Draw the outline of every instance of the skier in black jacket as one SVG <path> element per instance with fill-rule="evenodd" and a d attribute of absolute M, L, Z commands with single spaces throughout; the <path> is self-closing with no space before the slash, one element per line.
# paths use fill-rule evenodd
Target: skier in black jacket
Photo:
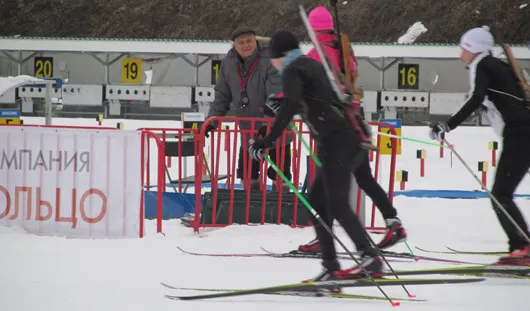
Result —
<path fill-rule="evenodd" d="M 376 277 L 381 277 L 382 262 L 367 233 L 349 205 L 349 191 L 353 168 L 361 162 L 363 153 L 361 149 L 360 138 L 346 116 L 344 108 L 334 91 L 323 66 L 318 62 L 305 56 L 300 50 L 297 38 L 290 31 L 278 31 L 272 38 L 270 44 L 272 62 L 282 76 L 283 100 L 277 111 L 277 116 L 268 136 L 255 141 L 249 149 L 250 155 L 256 159 L 260 159 L 262 150 L 270 148 L 296 114 L 299 114 L 310 129 L 312 135 L 318 142 L 320 149 L 319 157 L 322 162 L 322 166 L 310 190 L 309 202 L 318 214 L 329 226 L 334 218 L 339 222 L 362 254 L 360 265 L 341 271 L 337 257 L 333 238 L 315 218 L 313 222 L 322 250 L 323 272 L 310 281 L 320 281 L 333 279 L 356 278 L 366 277 L 365 271 Z"/>
<path fill-rule="evenodd" d="M 516 264 L 530 264 L 530 249 L 528 227 L 521 212 L 513 200 L 513 195 L 516 189 L 530 168 L 530 105 L 524 98 L 523 92 L 514 73 L 508 64 L 492 56 L 490 52 L 494 44 L 494 40 L 487 26 L 471 29 L 462 36 L 460 44 L 462 49 L 461 58 L 465 63 L 469 72 L 471 87 L 470 95 L 461 109 L 446 122 L 433 124 L 430 133 L 430 138 L 440 140 L 443 133 L 448 133 L 456 128 L 472 113 L 478 109 L 487 117 L 499 136 L 503 137 L 503 149 L 498 163 L 493 187 L 491 191 L 493 195 L 526 234 L 526 236 L 512 223 L 492 200 L 492 205 L 501 225 L 508 236 L 510 255 L 501 258 L 500 262 L 508 262 Z"/>

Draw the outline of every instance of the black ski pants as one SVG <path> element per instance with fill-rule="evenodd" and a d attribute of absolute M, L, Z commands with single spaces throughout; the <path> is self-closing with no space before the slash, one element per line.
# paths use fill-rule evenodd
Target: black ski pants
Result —
<path fill-rule="evenodd" d="M 352 170 L 358 186 L 369 196 L 381 213 L 384 219 L 394 218 L 397 217 L 397 211 L 390 201 L 386 192 L 376 180 L 372 173 L 369 158 L 369 151 L 362 149 L 360 157 L 361 157 L 359 165 L 354 166 Z"/>
<path fill-rule="evenodd" d="M 513 200 L 513 195 L 518 186 L 530 169 L 530 125 L 520 127 L 506 128 L 504 132 L 503 147 L 498 163 L 493 186 L 491 192 L 501 205 L 524 231 L 529 238 L 530 236 L 527 224 L 520 210 Z M 522 248 L 529 243 L 524 236 L 495 203 L 492 201 L 493 208 L 509 240 L 509 248 L 510 252 L 514 250 Z"/>
<path fill-rule="evenodd" d="M 362 155 L 358 138 L 353 129 L 332 134 L 325 138 L 319 149 L 322 165 L 309 192 L 309 202 L 315 211 L 331 230 L 334 218 L 339 222 L 355 245 L 358 251 L 362 251 L 369 255 L 376 255 L 376 251 L 368 238 L 368 234 L 355 214 L 349 203 L 350 184 L 352 179 L 351 172 L 361 159 Z M 321 245 L 323 266 L 332 270 L 339 270 L 340 266 L 337 260 L 334 238 L 314 216 L 312 222 Z"/>
<path fill-rule="evenodd" d="M 384 190 L 376 180 L 371 171 L 368 151 L 363 149 L 361 152 L 363 153 L 361 162 L 353 171 L 357 184 L 372 200 L 383 216 L 384 219 L 393 218 L 397 216 L 397 210 L 393 206 Z"/>

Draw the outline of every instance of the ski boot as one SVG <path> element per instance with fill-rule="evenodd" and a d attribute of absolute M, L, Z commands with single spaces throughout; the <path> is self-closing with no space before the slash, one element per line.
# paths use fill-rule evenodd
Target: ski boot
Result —
<path fill-rule="evenodd" d="M 334 275 L 339 279 L 353 279 L 368 278 L 367 273 L 373 278 L 379 278 L 383 277 L 383 266 L 381 258 L 378 256 L 373 256 L 365 254 L 361 257 L 360 264 L 349 269 L 335 271 Z"/>
<path fill-rule="evenodd" d="M 497 262 L 500 264 L 505 265 L 528 266 L 530 266 L 530 244 L 529 244 L 522 248 L 523 249 L 519 249 L 512 251 L 509 255 L 499 258 L 501 259 Z"/>
<path fill-rule="evenodd" d="M 378 248 L 382 250 L 382 249 L 386 249 L 406 240 L 407 236 L 405 229 L 403 227 L 401 222 L 399 218 L 395 217 L 396 218 L 389 218 L 385 220 L 386 224 L 386 230 L 382 241 L 377 244 Z"/>
<path fill-rule="evenodd" d="M 303 280 L 302 283 L 317 282 L 331 281 L 340 279 L 334 274 L 340 269 L 340 265 L 337 260 L 330 264 L 323 264 L 323 269 L 320 274 L 311 279 Z M 342 289 L 339 287 L 331 287 L 327 288 L 321 288 L 317 289 L 303 290 L 309 292 L 326 294 L 333 293 L 341 293 Z"/>
<path fill-rule="evenodd" d="M 315 238 L 306 244 L 302 245 L 299 246 L 297 250 L 294 250 L 289 253 L 296 254 L 310 254 L 314 255 L 322 253 L 321 252 L 320 244 L 318 238 Z"/>

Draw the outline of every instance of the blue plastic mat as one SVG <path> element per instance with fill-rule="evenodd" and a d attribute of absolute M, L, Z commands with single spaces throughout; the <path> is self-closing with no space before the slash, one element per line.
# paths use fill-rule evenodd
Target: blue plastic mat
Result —
<path fill-rule="evenodd" d="M 427 189 L 423 190 L 417 190 L 395 191 L 393 196 L 401 196 L 421 198 L 435 198 L 458 199 L 471 199 L 488 198 L 488 194 L 483 191 L 455 190 L 432 190 Z M 530 194 L 515 194 L 514 197 L 521 197 L 530 198 Z M 236 184 L 234 189 L 243 189 L 242 184 Z M 203 187 L 207 188 L 211 187 L 211 183 L 204 183 Z M 218 185 L 219 188 L 224 188 L 225 184 L 220 182 Z M 166 184 L 166 190 L 172 188 L 171 184 Z M 272 190 L 272 186 L 267 184 L 267 190 Z M 193 193 L 193 191 L 188 190 L 188 193 Z M 298 190 L 301 191 L 302 187 L 299 187 Z M 156 186 L 152 186 L 150 187 L 156 188 Z"/>

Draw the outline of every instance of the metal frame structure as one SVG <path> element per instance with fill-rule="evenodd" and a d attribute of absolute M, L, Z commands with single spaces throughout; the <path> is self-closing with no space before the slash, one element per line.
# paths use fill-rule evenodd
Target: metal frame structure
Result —
<path fill-rule="evenodd" d="M 209 102 L 213 100 L 213 85 L 200 85 L 199 68 L 213 59 L 219 59 L 229 51 L 232 46 L 232 41 L 191 40 L 127 39 L 75 38 L 15 37 L 0 37 L 0 55 L 4 55 L 16 65 L 18 74 L 22 74 L 22 65 L 35 56 L 45 53 L 64 53 L 88 55 L 104 66 L 104 84 L 110 87 L 110 67 L 124 57 L 128 57 L 132 55 L 141 56 L 143 61 L 151 64 L 162 59 L 175 59 L 180 58 L 193 68 L 192 89 L 196 103 Z M 459 46 L 455 44 L 425 44 L 371 43 L 356 43 L 351 44 L 358 59 L 365 61 L 379 72 L 379 92 L 387 91 L 385 85 L 385 73 L 397 63 L 406 59 L 455 60 L 459 58 L 460 52 Z M 405 100 L 396 101 L 388 105 L 386 115 L 394 117 L 400 107 L 413 107 L 413 109 L 425 109 L 429 104 L 411 103 Z M 530 61 L 530 48 L 520 45 L 513 45 L 512 50 L 516 60 Z M 115 98 L 109 99 L 109 104 L 105 109 L 105 114 L 112 108 L 111 115 L 119 114 L 120 100 L 137 100 L 133 98 Z M 301 46 L 302 52 L 307 52 L 312 48 L 312 44 L 308 42 L 303 42 Z M 493 52 L 495 56 L 502 57 L 503 53 L 501 46 L 496 46 Z M 377 103 L 377 95 L 371 96 L 367 90 L 364 95 L 373 97 L 372 103 Z M 370 111 L 364 111 L 369 114 L 378 110 L 377 106 Z M 137 88 L 141 86 L 127 86 L 131 88 Z M 127 116 L 135 114 L 127 112 Z M 434 94 L 431 99 L 436 99 Z M 443 100 L 448 96 L 443 95 Z M 120 87 L 115 85 L 111 87 Z"/>
<path fill-rule="evenodd" d="M 232 46 L 231 41 L 201 40 L 173 40 L 151 39 L 118 39 L 84 38 L 8 37 L 0 37 L 0 52 L 18 65 L 18 75 L 21 70 L 21 65 L 33 57 L 37 52 L 65 52 L 89 54 L 105 66 L 105 81 L 108 82 L 108 70 L 109 66 L 128 54 L 154 54 L 181 57 L 190 65 L 196 69 L 196 83 L 198 78 L 198 68 L 205 64 L 214 55 L 225 55 Z M 381 88 L 384 89 L 384 73 L 398 61 L 404 58 L 444 59 L 459 59 L 460 49 L 458 45 L 444 44 L 409 44 L 387 43 L 352 43 L 357 58 L 366 60 L 381 73 Z M 530 49 L 523 45 L 513 45 L 512 50 L 515 58 L 521 60 L 530 60 Z M 301 46 L 303 52 L 307 52 L 313 46 L 305 41 Z M 504 55 L 501 46 L 496 46 L 493 53 L 497 56 Z M 120 53 L 118 57 L 111 59 L 109 53 Z M 32 52 L 30 56 L 23 57 L 22 52 Z M 190 61 L 186 55 L 194 55 L 194 60 Z M 105 59 L 101 59 L 96 54 L 105 54 Z M 199 63 L 199 56 L 207 57 Z M 380 65 L 376 64 L 375 59 L 380 59 Z M 18 57 L 14 57 L 11 53 L 18 53 Z M 390 60 L 390 63 L 385 65 L 386 60 Z"/>

